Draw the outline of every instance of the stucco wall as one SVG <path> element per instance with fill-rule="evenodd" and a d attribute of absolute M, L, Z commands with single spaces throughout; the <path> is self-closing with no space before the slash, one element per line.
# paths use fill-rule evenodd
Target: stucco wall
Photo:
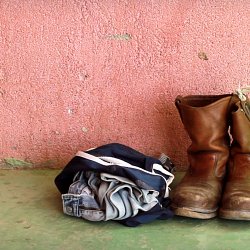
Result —
<path fill-rule="evenodd" d="M 185 168 L 187 164 L 186 149 L 190 141 L 184 130 L 174 105 L 174 100 L 177 95 L 198 94 L 217 94 L 231 92 L 240 85 L 249 84 L 250 72 L 250 1 L 246 0 L 167 0 L 163 1 L 113 0 L 90 0 L 86 1 L 74 0 L 0 0 L 0 7 L 0 158 L 3 163 L 16 163 L 33 166 L 47 166 L 62 167 L 79 149 L 83 150 L 111 142 L 120 142 L 139 150 L 143 153 L 156 156 L 161 152 L 168 154 L 179 168 Z"/>

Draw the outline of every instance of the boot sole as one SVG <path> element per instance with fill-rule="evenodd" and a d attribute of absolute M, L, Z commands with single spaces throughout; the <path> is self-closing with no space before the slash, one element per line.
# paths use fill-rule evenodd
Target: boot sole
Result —
<path fill-rule="evenodd" d="M 210 211 L 205 211 L 200 212 L 198 211 L 194 211 L 188 208 L 186 208 L 172 207 L 173 211 L 174 211 L 175 215 L 187 217 L 201 219 L 209 219 L 213 218 L 217 216 L 217 210 L 209 212 Z"/>
<path fill-rule="evenodd" d="M 250 220 L 250 212 L 248 211 L 242 211 L 226 210 L 220 209 L 219 213 L 219 217 L 224 219 L 237 220 Z"/>

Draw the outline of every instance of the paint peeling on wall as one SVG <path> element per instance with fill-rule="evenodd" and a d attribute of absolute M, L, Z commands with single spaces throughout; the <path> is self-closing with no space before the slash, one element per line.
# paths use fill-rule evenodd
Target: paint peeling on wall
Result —
<path fill-rule="evenodd" d="M 34 164 L 36 168 L 58 168 L 58 164 L 56 160 L 48 159 L 48 160 Z"/>
<path fill-rule="evenodd" d="M 32 163 L 30 162 L 25 161 L 20 159 L 12 158 L 6 158 L 4 159 L 3 159 L 6 164 L 11 167 L 31 167 L 32 165 Z"/>
<path fill-rule="evenodd" d="M 126 40 L 127 41 L 132 39 L 132 36 L 130 34 L 126 33 L 127 34 L 117 34 L 109 35 L 108 38 L 114 40 Z"/>
<path fill-rule="evenodd" d="M 208 58 L 205 52 L 200 52 L 199 51 L 198 56 L 201 60 L 208 60 Z"/>
<path fill-rule="evenodd" d="M 82 127 L 82 132 L 87 133 L 88 132 L 88 128 L 84 127 Z"/>
<path fill-rule="evenodd" d="M 12 157 L 8 158 L 4 158 L 0 160 L 0 169 L 21 169 L 34 168 L 39 169 L 44 168 L 48 169 L 49 168 L 54 169 L 61 168 L 59 167 L 63 164 L 57 159 L 49 159 L 44 161 L 36 162 L 35 163 Z"/>

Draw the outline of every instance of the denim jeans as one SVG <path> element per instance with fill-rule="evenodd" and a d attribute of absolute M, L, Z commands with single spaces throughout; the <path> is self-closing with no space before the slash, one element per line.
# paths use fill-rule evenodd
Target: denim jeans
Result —
<path fill-rule="evenodd" d="M 62 195 L 64 213 L 72 216 L 81 217 L 92 221 L 109 220 L 122 220 L 137 215 L 139 211 L 148 211 L 158 203 L 157 197 L 159 192 L 152 190 L 144 190 L 137 187 L 135 183 L 126 178 L 103 173 L 99 175 L 92 172 L 87 172 L 88 179 L 84 176 L 82 171 L 81 173 L 77 173 L 76 177 L 74 178 L 75 182 L 69 187 L 69 192 Z M 97 191 L 95 196 L 92 190 Z M 100 210 L 102 206 L 103 210 Z"/>
<path fill-rule="evenodd" d="M 83 173 L 79 174 L 78 172 L 74 179 L 76 181 L 70 185 L 68 193 L 62 195 L 63 206 L 63 210 L 65 214 L 77 217 L 81 217 L 88 220 L 93 221 L 99 221 L 104 220 L 104 213 L 100 208 L 94 197 L 93 191 L 89 188 L 84 178 Z"/>

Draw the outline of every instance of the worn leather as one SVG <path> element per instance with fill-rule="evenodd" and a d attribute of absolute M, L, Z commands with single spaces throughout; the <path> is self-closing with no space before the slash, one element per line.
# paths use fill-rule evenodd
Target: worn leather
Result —
<path fill-rule="evenodd" d="M 227 180 L 225 189 L 222 200 L 221 207 L 221 211 L 225 213 L 222 217 L 227 217 L 231 219 L 250 219 L 250 121 L 239 101 L 236 105 L 236 110 L 232 114 L 232 119 L 231 132 L 233 140 L 231 148 L 229 163 L 229 168 Z"/>
<path fill-rule="evenodd" d="M 183 179 L 173 192 L 172 205 L 174 209 L 182 209 L 199 213 L 213 213 L 217 211 L 221 197 L 227 161 L 228 161 L 230 140 L 228 132 L 229 122 L 229 116 L 234 103 L 239 99 L 234 95 L 228 95 L 206 96 L 198 95 L 200 96 L 190 96 L 182 97 L 180 96 L 176 98 L 176 105 L 178 109 L 184 126 L 192 142 L 187 151 L 190 165 Z M 184 212 L 183 216 L 195 217 L 195 213 L 191 215 Z"/>

